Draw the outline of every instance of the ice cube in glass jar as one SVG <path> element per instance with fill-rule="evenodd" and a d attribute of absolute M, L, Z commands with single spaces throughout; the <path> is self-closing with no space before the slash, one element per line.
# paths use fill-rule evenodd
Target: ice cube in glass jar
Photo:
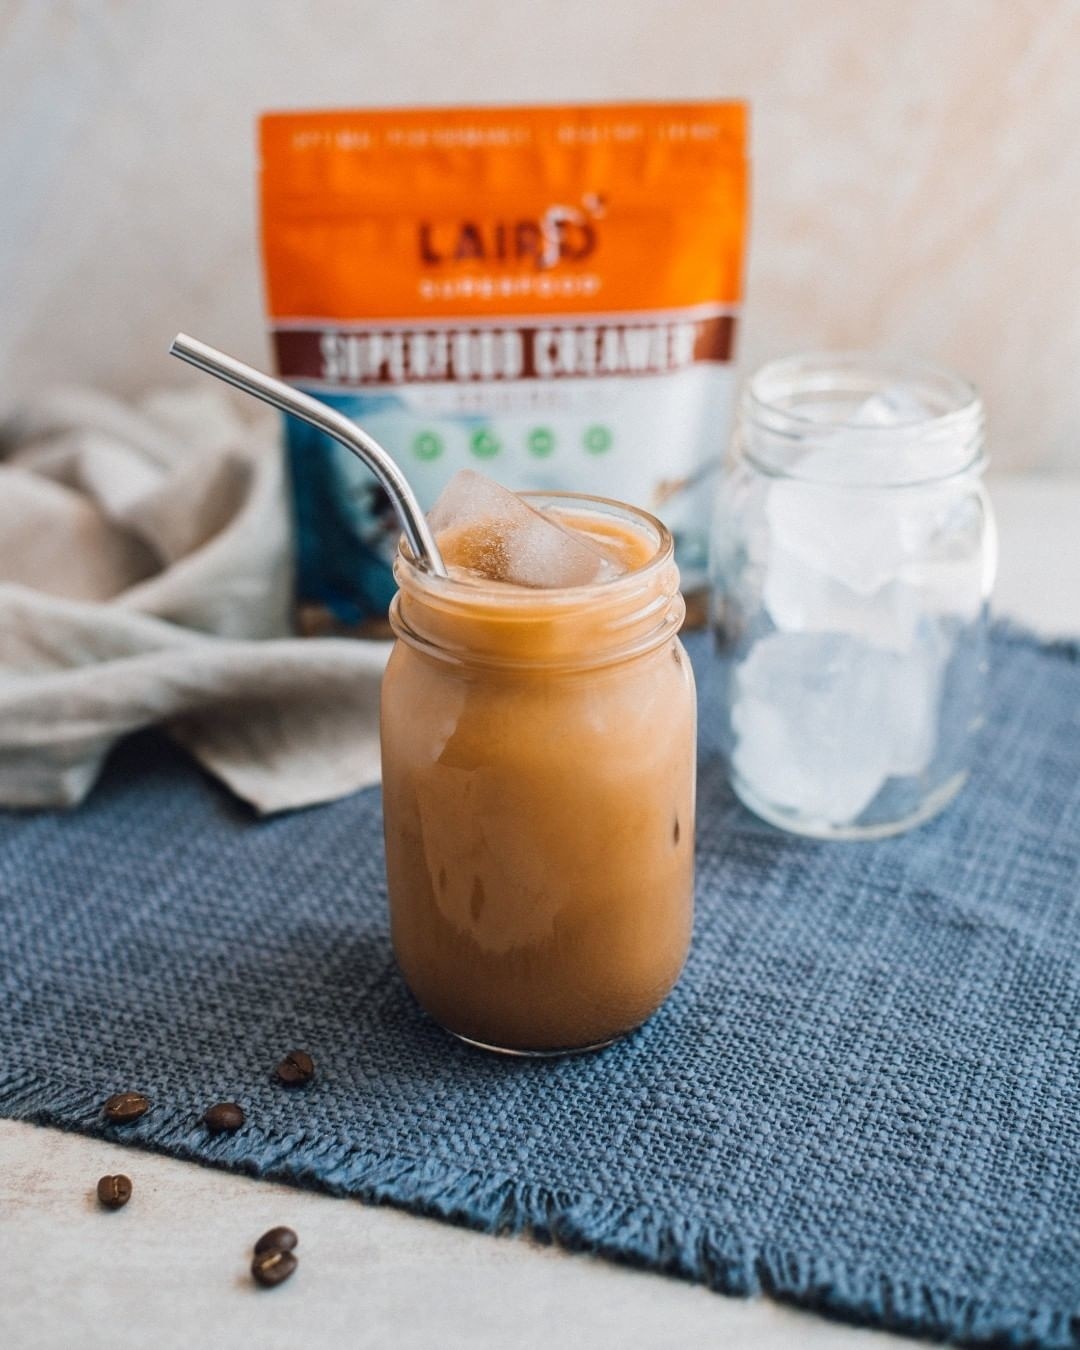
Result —
<path fill-rule="evenodd" d="M 427 517 L 452 576 L 462 579 L 481 579 L 535 588 L 557 588 L 577 586 L 608 580 L 623 570 L 617 559 L 596 541 L 579 531 L 566 527 L 551 514 L 537 510 L 517 495 L 473 470 L 461 470 L 450 480 Z"/>

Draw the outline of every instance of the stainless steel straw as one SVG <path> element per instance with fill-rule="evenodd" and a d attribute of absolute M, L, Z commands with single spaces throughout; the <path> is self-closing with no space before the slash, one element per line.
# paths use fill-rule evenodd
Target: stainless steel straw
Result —
<path fill-rule="evenodd" d="M 327 405 L 256 369 L 186 334 L 178 333 L 170 346 L 170 353 L 235 387 L 321 430 L 342 444 L 367 466 L 383 486 L 393 506 L 413 555 L 432 573 L 441 577 L 449 575 L 427 521 L 408 482 L 388 452 L 364 430 Z"/>

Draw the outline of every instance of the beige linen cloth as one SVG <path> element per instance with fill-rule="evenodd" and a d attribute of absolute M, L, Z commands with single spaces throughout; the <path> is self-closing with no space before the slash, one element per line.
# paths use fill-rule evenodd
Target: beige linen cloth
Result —
<path fill-rule="evenodd" d="M 339 639 L 298 639 L 287 636 L 291 583 L 289 533 L 276 417 L 254 406 L 250 421 L 237 412 L 238 397 L 211 390 L 153 394 L 134 407 L 88 391 L 61 391 L 29 407 L 0 429 L 0 806 L 35 807 L 76 805 L 91 788 L 112 745 L 127 732 L 158 722 L 229 788 L 264 813 L 326 801 L 378 779 L 378 688 L 389 644 Z"/>

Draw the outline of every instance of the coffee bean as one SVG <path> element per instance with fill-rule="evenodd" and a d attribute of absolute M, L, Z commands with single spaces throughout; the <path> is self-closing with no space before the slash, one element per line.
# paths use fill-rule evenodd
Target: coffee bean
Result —
<path fill-rule="evenodd" d="M 264 1233 L 255 1244 L 254 1251 L 257 1256 L 272 1251 L 291 1251 L 297 1246 L 298 1238 L 294 1230 L 286 1226 L 277 1226 Z"/>
<path fill-rule="evenodd" d="M 124 1174 L 102 1176 L 97 1184 L 97 1197 L 100 1204 L 107 1209 L 114 1210 L 123 1207 L 131 1197 L 133 1186 L 131 1180 Z"/>
<path fill-rule="evenodd" d="M 150 1105 L 149 1099 L 139 1092 L 122 1092 L 110 1096 L 104 1104 L 104 1112 L 108 1120 L 113 1123 L 122 1124 L 133 1122 L 146 1113 Z"/>
<path fill-rule="evenodd" d="M 296 1086 L 303 1085 L 311 1081 L 315 1072 L 315 1066 L 310 1056 L 302 1050 L 291 1050 L 276 1067 L 276 1075 L 281 1082 L 289 1086 Z"/>
<path fill-rule="evenodd" d="M 241 1128 L 245 1122 L 245 1113 L 237 1103 L 222 1102 L 211 1107 L 204 1113 L 203 1122 L 212 1134 L 235 1131 Z"/>
<path fill-rule="evenodd" d="M 291 1250 L 272 1249 L 255 1255 L 251 1267 L 252 1274 L 257 1283 L 265 1287 L 272 1287 L 282 1283 L 294 1273 L 298 1264 L 298 1260 Z"/>

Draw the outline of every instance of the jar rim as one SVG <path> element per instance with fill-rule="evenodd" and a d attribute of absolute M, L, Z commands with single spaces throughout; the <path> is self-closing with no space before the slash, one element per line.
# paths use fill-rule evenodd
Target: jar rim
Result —
<path fill-rule="evenodd" d="M 584 494 L 565 491 L 528 490 L 517 494 L 531 504 L 553 503 L 555 509 L 580 505 L 584 508 L 579 514 L 588 514 L 588 507 L 601 507 L 607 513 L 639 527 L 643 525 L 655 538 L 655 550 L 645 562 L 627 572 L 601 580 L 567 587 L 532 587 L 513 583 L 476 581 L 436 576 L 418 563 L 402 535 L 393 568 L 400 584 L 399 567 L 434 598 L 489 606 L 493 604 L 532 611 L 548 607 L 560 608 L 594 599 L 607 600 L 652 578 L 674 560 L 674 540 L 668 528 L 652 513 L 628 503 L 594 494 Z"/>
<path fill-rule="evenodd" d="M 400 588 L 390 607 L 390 622 L 398 638 L 433 657 L 471 665 L 525 669 L 582 670 L 620 663 L 654 648 L 679 629 L 686 610 L 679 591 L 673 537 L 663 523 L 644 509 L 603 497 L 577 493 L 537 491 L 521 494 L 533 503 L 563 509 L 566 514 L 619 519 L 647 532 L 655 547 L 646 562 L 618 576 L 578 586 L 543 588 L 435 576 L 418 564 L 402 539 L 393 569 Z"/>
<path fill-rule="evenodd" d="M 742 401 L 742 420 L 750 434 L 742 435 L 742 448 L 755 466 L 773 476 L 840 487 L 904 487 L 941 481 L 982 468 L 985 462 L 983 405 L 976 386 L 956 373 L 907 354 L 848 351 L 819 351 L 783 357 L 765 364 L 746 383 Z M 810 448 L 851 449 L 842 439 L 858 435 L 870 475 L 823 475 L 799 459 Z M 867 399 L 901 390 L 923 413 L 884 422 L 857 421 L 853 415 Z M 904 459 L 884 461 L 885 452 L 904 450 Z M 845 416 L 834 413 L 839 402 L 850 405 Z"/>

